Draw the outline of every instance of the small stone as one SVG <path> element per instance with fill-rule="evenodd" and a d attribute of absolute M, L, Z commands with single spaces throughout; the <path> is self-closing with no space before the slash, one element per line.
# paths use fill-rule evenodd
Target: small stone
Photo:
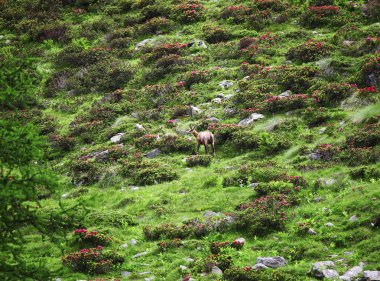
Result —
<path fill-rule="evenodd" d="M 275 268 L 281 267 L 286 265 L 286 259 L 280 256 L 275 256 L 277 257 L 258 257 L 256 263 L 257 264 L 261 263 L 268 267 Z"/>
<path fill-rule="evenodd" d="M 334 224 L 330 222 L 328 222 L 324 225 L 327 227 L 334 227 Z"/>
<path fill-rule="evenodd" d="M 137 244 L 137 240 L 133 239 L 132 238 L 129 242 L 131 246 L 135 246 Z"/>
<path fill-rule="evenodd" d="M 116 136 L 111 137 L 110 141 L 113 143 L 117 143 L 120 142 L 121 139 L 124 134 L 125 133 L 119 133 L 115 135 Z"/>
<path fill-rule="evenodd" d="M 219 85 L 220 87 L 225 88 L 232 87 L 233 85 L 233 83 L 227 80 L 224 80 L 220 82 Z"/>
<path fill-rule="evenodd" d="M 194 40 L 189 42 L 188 45 L 191 48 L 202 48 L 206 49 L 207 47 L 207 45 L 205 41 L 197 39 Z"/>
<path fill-rule="evenodd" d="M 189 263 L 193 262 L 195 260 L 189 257 L 184 257 L 183 260 Z"/>
<path fill-rule="evenodd" d="M 180 265 L 180 270 L 186 270 L 188 268 L 186 266 L 182 265 Z"/>
<path fill-rule="evenodd" d="M 211 273 L 214 274 L 219 275 L 223 275 L 223 273 L 221 269 L 216 266 L 213 266 Z"/>
<path fill-rule="evenodd" d="M 139 272 L 138 275 L 147 275 L 151 274 L 151 272 L 147 271 L 145 272 Z"/>
<path fill-rule="evenodd" d="M 131 257 L 133 258 L 137 258 L 148 254 L 148 252 L 146 251 L 139 253 Z"/>
<path fill-rule="evenodd" d="M 331 276 L 335 275 L 335 277 L 339 276 L 339 274 L 334 270 L 332 270 L 336 272 L 330 272 L 331 268 L 335 267 L 335 263 L 332 261 L 319 261 L 321 262 L 317 262 L 313 263 L 312 267 L 311 272 L 316 278 L 323 278 L 327 276 Z"/>
<path fill-rule="evenodd" d="M 135 127 L 139 130 L 145 130 L 145 128 L 140 124 L 135 124 Z"/>
<path fill-rule="evenodd" d="M 288 97 L 293 93 L 289 90 L 288 90 L 284 92 L 279 95 L 279 97 Z"/>
<path fill-rule="evenodd" d="M 137 186 L 130 186 L 130 188 L 129 186 L 130 190 L 135 191 L 139 190 L 139 187 Z"/>
<path fill-rule="evenodd" d="M 153 277 L 144 278 L 144 281 L 150 281 L 154 280 L 155 277 L 151 276 Z"/>
<path fill-rule="evenodd" d="M 373 281 L 377 280 L 376 281 L 380 280 L 380 271 L 363 271 L 363 277 L 364 277 L 366 281 Z"/>
<path fill-rule="evenodd" d="M 249 117 L 242 120 L 238 123 L 241 126 L 246 126 L 252 123 L 253 122 L 264 118 L 264 115 L 257 113 L 252 113 Z"/>
<path fill-rule="evenodd" d="M 157 157 L 161 152 L 162 151 L 158 148 L 154 149 L 151 151 L 143 155 L 145 156 L 145 157 L 150 159 L 153 158 Z"/>
<path fill-rule="evenodd" d="M 206 120 L 210 121 L 212 123 L 217 123 L 221 121 L 221 120 L 215 117 L 211 117 Z"/>
<path fill-rule="evenodd" d="M 193 115 L 201 113 L 201 111 L 198 107 L 192 106 L 190 106 L 191 111 L 191 115 Z"/>
<path fill-rule="evenodd" d="M 358 220 L 358 217 L 355 215 L 354 215 L 350 217 L 349 220 L 350 222 L 354 222 Z"/>
<path fill-rule="evenodd" d="M 188 172 L 192 172 L 193 170 L 190 168 L 186 168 L 184 169 Z"/>
<path fill-rule="evenodd" d="M 312 200 L 316 203 L 323 201 L 325 199 L 322 197 L 316 197 Z"/>
<path fill-rule="evenodd" d="M 338 277 L 339 277 L 339 273 L 335 270 L 331 269 L 326 269 L 322 270 L 322 276 L 327 279 L 332 279 Z"/>
<path fill-rule="evenodd" d="M 128 248 L 129 244 L 127 243 L 120 245 L 120 248 Z"/>
<path fill-rule="evenodd" d="M 319 134 L 322 134 L 326 131 L 327 127 L 324 127 L 319 130 Z"/>
<path fill-rule="evenodd" d="M 268 269 L 268 267 L 262 263 L 258 263 L 256 264 L 251 268 L 254 270 L 261 270 Z"/>
<path fill-rule="evenodd" d="M 64 199 L 68 198 L 69 194 L 70 193 L 66 193 L 62 195 L 61 198 Z"/>
<path fill-rule="evenodd" d="M 212 101 L 213 103 L 220 104 L 222 103 L 222 99 L 220 98 L 214 98 Z"/>
<path fill-rule="evenodd" d="M 345 254 L 344 255 L 348 256 L 353 254 L 353 252 L 347 251 L 343 253 Z"/>
<path fill-rule="evenodd" d="M 147 45 L 151 44 L 154 40 L 152 39 L 145 39 L 135 45 L 135 50 L 139 50 L 141 48 L 146 46 Z"/>
<path fill-rule="evenodd" d="M 308 229 L 308 234 L 312 235 L 316 235 L 318 233 L 311 228 Z"/>
<path fill-rule="evenodd" d="M 123 271 L 122 270 L 121 275 L 123 278 L 129 277 L 132 273 L 133 272 Z"/>
<path fill-rule="evenodd" d="M 256 182 L 255 183 L 251 183 L 249 186 L 250 188 L 254 188 L 258 186 L 260 184 Z"/>

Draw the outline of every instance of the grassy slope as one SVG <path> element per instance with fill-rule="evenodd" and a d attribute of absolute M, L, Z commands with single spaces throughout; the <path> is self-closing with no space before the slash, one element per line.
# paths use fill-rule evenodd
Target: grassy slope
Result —
<path fill-rule="evenodd" d="M 316 189 L 310 188 L 301 192 L 302 203 L 289 211 L 290 218 L 286 226 L 286 231 L 274 233 L 260 238 L 244 233 L 214 233 L 201 240 L 186 240 L 183 248 L 159 253 L 157 243 L 145 240 L 141 228 L 146 225 L 156 225 L 166 222 L 180 223 L 184 220 L 202 216 L 205 211 L 226 212 L 233 211 L 235 206 L 252 198 L 254 194 L 253 190 L 247 187 L 222 187 L 222 179 L 226 172 L 225 167 L 232 166 L 236 169 L 242 164 L 254 161 L 257 156 L 255 152 L 237 153 L 226 147 L 222 148 L 217 145 L 217 155 L 210 167 L 198 167 L 189 172 L 182 160 L 187 154 L 163 154 L 156 159 L 161 163 L 171 163 L 181 175 L 180 179 L 172 182 L 143 187 L 135 191 L 129 189 L 128 182 L 118 176 L 110 182 L 104 181 L 89 188 L 89 192 L 79 198 L 62 200 L 65 207 L 74 206 L 80 199 L 87 208 L 100 212 L 117 211 L 135 216 L 138 220 L 138 226 L 114 227 L 89 219 L 87 227 L 108 231 L 117 240 L 111 247 L 123 254 L 127 260 L 121 268 L 106 276 L 119 277 L 121 270 L 136 272 L 152 272 L 146 276 L 155 276 L 157 280 L 179 280 L 181 274 L 179 265 L 188 265 L 183 257 L 204 258 L 209 254 L 208 242 L 231 240 L 242 236 L 246 238 L 246 244 L 242 252 L 231 251 L 235 265 L 240 266 L 253 265 L 257 256 L 284 255 L 285 252 L 306 245 L 310 247 L 304 257 L 299 260 L 290 260 L 285 270 L 304 277 L 312 262 L 332 259 L 329 255 L 337 254 L 336 260 L 344 259 L 339 265 L 342 271 L 348 265 L 356 265 L 361 261 L 367 262 L 366 269 L 375 269 L 379 267 L 380 250 L 378 246 L 380 239 L 379 231 L 370 227 L 367 222 L 380 207 L 379 181 L 368 182 L 352 181 L 348 175 L 348 168 L 340 164 L 332 167 L 302 173 L 308 181 L 312 182 L 321 177 L 338 179 L 333 186 Z M 221 91 L 217 83 L 224 79 L 242 78 L 238 71 L 240 60 L 229 59 L 219 60 L 210 45 L 207 50 L 200 50 L 194 53 L 210 58 L 207 64 L 199 67 L 203 69 L 211 69 L 216 66 L 223 67 L 207 85 L 195 86 L 193 89 L 202 93 L 201 102 L 208 101 Z M 309 129 L 304 126 L 294 134 L 294 141 L 289 149 L 274 157 L 263 158 L 278 161 L 284 171 L 297 174 L 292 165 L 296 160 L 299 148 L 303 145 L 313 146 L 342 138 L 339 134 L 327 135 L 318 133 L 320 127 Z M 93 100 L 98 99 L 103 95 L 88 95 L 81 98 L 72 113 L 63 112 L 55 109 L 54 105 L 65 103 L 77 103 L 63 94 L 48 101 L 44 113 L 56 117 L 60 126 L 60 133 L 67 133 L 70 122 L 88 110 Z M 49 264 L 52 269 L 61 269 L 59 250 L 54 248 L 47 250 L 48 242 L 40 242 L 37 236 L 31 236 L 27 248 L 36 253 L 40 253 L 40 260 Z M 302 39 L 282 40 L 274 56 L 263 55 L 256 60 L 270 66 L 284 64 L 284 55 L 288 49 L 306 41 Z M 187 42 L 193 38 L 202 38 L 201 32 L 203 22 L 185 26 L 179 26 L 164 38 L 183 42 Z M 357 110 L 348 110 L 345 121 L 350 124 L 378 114 L 380 104 L 376 103 Z M 49 76 L 53 66 L 50 62 L 52 55 L 57 53 L 63 46 L 58 43 L 43 48 L 45 51 L 39 68 L 45 77 Z M 311 30 L 304 29 L 295 22 L 270 26 L 261 31 L 260 34 L 267 32 L 277 33 L 303 30 L 311 37 Z M 318 235 L 299 237 L 293 233 L 297 221 L 311 221 Z M 219 25 L 230 28 L 239 37 L 254 36 L 258 33 L 220 20 Z M 279 118 L 290 118 L 281 114 L 267 117 L 247 130 L 258 132 L 264 131 L 268 124 Z M 90 22 L 103 13 L 93 13 L 72 17 L 69 12 L 64 21 L 75 23 Z M 60 276 L 65 280 L 86 279 L 86 275 L 71 272 L 67 269 L 62 269 Z M 213 11 L 227 5 L 227 1 L 205 1 L 206 8 Z M 297 138 L 297 134 L 311 132 L 315 137 L 313 144 L 308 144 L 303 140 Z M 316 30 L 324 35 L 318 38 L 327 40 L 334 35 L 335 30 L 324 28 Z M 62 163 L 70 163 L 72 155 L 66 155 L 63 159 L 53 160 L 58 172 Z M 339 246 L 332 242 L 346 236 L 350 236 L 351 245 Z M 133 238 L 138 241 L 136 246 L 120 250 L 119 246 Z M 44 207 L 55 206 L 60 196 L 42 201 Z M 178 77 L 169 75 L 159 82 L 176 82 Z M 130 258 L 135 254 L 143 251 L 149 251 L 148 255 L 135 259 Z M 66 186 L 62 192 L 68 192 L 72 189 L 67 178 L 62 180 Z M 175 36 L 183 28 L 190 30 L 191 35 Z M 213 276 L 195 276 L 196 280 L 216 280 Z M 222 123 L 236 123 L 240 118 L 234 117 L 229 119 L 224 118 Z M 359 222 L 349 223 L 348 218 L 357 214 Z M 132 65 L 138 65 L 140 59 L 134 57 L 128 60 Z M 134 42 L 138 42 L 151 36 L 134 37 Z M 103 35 L 89 43 L 93 46 L 97 45 Z M 219 117 L 222 108 L 215 106 L 216 110 L 214 116 Z M 185 129 L 190 120 L 186 118 L 180 126 Z M 317 196 L 325 199 L 317 204 L 312 200 Z M 118 204 L 127 198 L 131 199 L 124 207 Z M 327 222 L 332 222 L 335 226 L 329 229 L 323 225 Z M 161 123 L 152 121 L 151 127 L 157 128 Z M 141 75 L 148 67 L 140 69 L 137 76 Z M 127 279 L 141 280 L 141 275 Z M 352 255 L 344 255 L 344 251 L 352 251 Z M 133 80 L 127 87 L 133 87 Z M 131 125 L 134 120 L 127 119 Z M 353 128 L 348 127 L 346 134 Z M 339 60 L 341 54 L 335 54 Z M 77 152 L 82 145 L 76 148 Z"/>

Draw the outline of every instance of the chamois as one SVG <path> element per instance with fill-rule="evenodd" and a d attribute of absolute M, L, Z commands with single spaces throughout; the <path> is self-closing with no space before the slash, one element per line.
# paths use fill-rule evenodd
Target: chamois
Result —
<path fill-rule="evenodd" d="M 197 150 L 198 154 L 201 145 L 204 145 L 207 156 L 209 153 L 209 145 L 211 145 L 213 153 L 213 156 L 215 156 L 214 137 L 214 136 L 210 131 L 206 131 L 200 132 L 196 131 L 196 129 L 190 126 L 190 131 L 188 132 L 192 133 L 197 140 L 198 145 Z"/>

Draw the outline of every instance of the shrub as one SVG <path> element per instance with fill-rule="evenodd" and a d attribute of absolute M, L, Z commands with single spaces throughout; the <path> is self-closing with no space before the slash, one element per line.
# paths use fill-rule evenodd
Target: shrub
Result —
<path fill-rule="evenodd" d="M 380 171 L 374 167 L 365 166 L 361 166 L 356 168 L 351 169 L 349 173 L 351 178 L 355 180 L 361 179 L 364 180 L 380 179 Z"/>
<path fill-rule="evenodd" d="M 278 0 L 254 0 L 252 4 L 253 7 L 259 10 L 266 10 L 268 9 L 274 12 L 279 12 L 284 11 L 289 8 L 289 4 L 284 1 Z"/>
<path fill-rule="evenodd" d="M 280 193 L 285 194 L 290 193 L 296 190 L 297 190 L 295 186 L 293 184 L 279 181 L 270 181 L 272 182 L 264 183 L 259 183 L 255 188 L 255 190 L 258 196 L 262 196 L 271 194 L 272 193 Z"/>
<path fill-rule="evenodd" d="M 360 84 L 363 84 L 367 86 L 379 86 L 380 84 L 380 80 L 375 77 L 380 77 L 380 56 L 375 55 L 368 58 L 363 62 L 361 66 L 359 76 L 360 74 Z"/>
<path fill-rule="evenodd" d="M 110 59 L 112 55 L 111 52 L 112 50 L 109 48 L 99 48 L 101 47 L 85 49 L 77 46 L 69 45 L 60 52 L 55 59 L 56 63 L 62 66 L 74 67 L 87 66 L 103 61 Z"/>
<path fill-rule="evenodd" d="M 195 147 L 194 143 L 192 139 L 181 137 L 180 137 L 173 135 L 168 135 L 159 139 L 159 140 L 155 142 L 162 152 L 170 153 L 173 152 L 186 152 L 191 153 L 195 152 Z"/>
<path fill-rule="evenodd" d="M 340 25 L 342 20 L 342 15 L 341 10 L 339 6 L 309 6 L 303 14 L 301 18 L 301 23 L 309 27 L 314 28 L 326 25 Z"/>
<path fill-rule="evenodd" d="M 76 272 L 88 273 L 93 274 L 99 274 L 106 273 L 112 270 L 116 266 L 124 262 L 124 258 L 120 255 L 110 252 L 103 252 L 103 246 L 99 246 L 95 248 L 81 249 L 80 251 L 69 254 L 62 257 L 62 263 Z"/>
<path fill-rule="evenodd" d="M 344 84 L 336 83 L 325 83 L 319 86 L 316 86 L 317 90 L 314 90 L 312 95 L 314 102 L 321 106 L 330 106 L 335 104 L 350 96 L 354 91 L 353 87 L 351 85 L 343 83 Z"/>
<path fill-rule="evenodd" d="M 100 179 L 100 168 L 97 164 L 92 161 L 86 160 L 79 160 L 77 161 L 73 161 L 70 166 L 72 181 L 75 185 L 87 185 L 92 184 L 96 182 Z"/>
<path fill-rule="evenodd" d="M 288 136 L 282 133 L 275 134 L 271 134 L 264 132 L 260 134 L 259 146 L 261 150 L 268 154 L 274 154 L 279 152 L 290 147 L 291 146 L 291 142 Z"/>
<path fill-rule="evenodd" d="M 138 33 L 142 35 L 147 34 L 168 33 L 171 29 L 173 26 L 173 22 L 165 17 L 156 17 L 151 19 L 150 19 L 138 27 Z"/>
<path fill-rule="evenodd" d="M 380 17 L 380 3 L 376 0 L 370 0 L 365 4 L 363 6 L 363 11 L 370 20 L 372 20 L 377 21 Z"/>
<path fill-rule="evenodd" d="M 294 60 L 306 63 L 307 62 L 309 62 L 317 60 L 330 53 L 330 52 L 332 48 L 324 43 L 322 42 L 317 41 L 313 39 L 311 39 L 306 42 L 296 47 L 290 48 L 286 54 L 286 58 L 290 60 Z"/>
<path fill-rule="evenodd" d="M 207 25 L 202 27 L 202 29 L 204 37 L 206 41 L 207 42 L 212 44 L 216 43 L 229 41 L 229 40 L 231 36 L 228 31 L 225 30 L 218 26 L 211 25 Z"/>
<path fill-rule="evenodd" d="M 66 152 L 71 150 L 73 149 L 75 145 L 75 139 L 69 136 L 62 136 L 58 134 L 53 134 L 49 136 L 49 139 L 51 143 L 53 149 L 55 149 Z"/>
<path fill-rule="evenodd" d="M 279 270 L 264 271 L 258 270 L 254 270 L 249 266 L 243 268 L 233 267 L 224 271 L 223 278 L 228 281 L 299 281 L 304 280 L 297 277 L 290 273 L 286 273 Z"/>
<path fill-rule="evenodd" d="M 168 249 L 172 249 L 179 248 L 183 246 L 183 241 L 181 239 L 177 238 L 174 239 L 166 241 L 159 242 L 158 245 L 161 252 L 167 251 Z"/>
<path fill-rule="evenodd" d="M 219 254 L 221 253 L 221 249 L 225 248 L 231 245 L 230 244 L 228 241 L 224 241 L 226 242 L 214 242 L 210 243 L 210 252 L 215 255 Z"/>
<path fill-rule="evenodd" d="M 315 148 L 313 152 L 317 155 L 320 160 L 327 161 L 331 161 L 336 159 L 340 150 L 340 148 L 332 144 L 320 144 Z"/>
<path fill-rule="evenodd" d="M 241 5 L 237 5 L 235 6 L 228 6 L 223 9 L 221 13 L 221 18 L 224 19 L 233 19 L 231 20 L 235 23 L 240 23 L 245 21 L 247 16 L 251 13 L 251 8 Z"/>
<path fill-rule="evenodd" d="M 329 121 L 339 119 L 344 117 L 345 115 L 343 112 L 335 111 L 322 107 L 312 108 L 314 107 L 309 107 L 304 110 L 302 114 L 302 118 L 306 121 L 308 126 L 312 127 L 319 126 Z"/>
<path fill-rule="evenodd" d="M 276 80 L 279 84 L 283 90 L 290 90 L 293 92 L 305 92 L 312 85 L 313 79 L 317 73 L 317 70 L 313 67 L 307 66 L 291 67 L 286 67 L 276 70 Z"/>
<path fill-rule="evenodd" d="M 347 136 L 346 139 L 346 144 L 347 146 L 356 147 L 372 147 L 377 145 L 380 144 L 380 123 L 375 123 L 377 124 L 368 124 L 363 128 L 359 128 L 355 129 L 354 133 Z"/>
<path fill-rule="evenodd" d="M 222 182 L 223 187 L 236 186 L 245 186 L 249 183 L 248 182 L 249 179 L 247 175 L 243 175 L 239 173 L 236 173 L 234 174 L 223 178 L 223 184 Z"/>
<path fill-rule="evenodd" d="M 296 95 L 291 95 L 287 97 L 274 96 L 264 101 L 263 102 L 260 107 L 260 111 L 275 113 L 280 112 L 286 110 L 286 111 L 303 108 L 307 106 L 308 102 L 308 96 L 304 94 L 294 94 Z"/>
<path fill-rule="evenodd" d="M 190 23 L 198 21 L 203 19 L 204 13 L 206 8 L 202 5 L 200 0 L 186 0 L 188 1 L 184 1 L 179 5 L 175 7 L 173 12 L 176 19 L 184 23 Z"/>
<path fill-rule="evenodd" d="M 255 149 L 259 147 L 259 138 L 257 133 L 249 131 L 239 130 L 232 133 L 231 140 L 229 141 L 235 148 L 236 149 L 241 151 L 244 150 L 251 150 Z"/>
<path fill-rule="evenodd" d="M 211 156 L 205 155 L 194 155 L 187 157 L 186 162 L 186 163 L 188 167 L 200 166 L 204 166 L 206 167 L 210 165 L 211 163 Z"/>
<path fill-rule="evenodd" d="M 74 236 L 76 236 L 77 240 L 80 244 L 91 246 L 95 246 L 99 245 L 104 246 L 110 243 L 111 239 L 110 237 L 95 230 L 91 231 L 81 228 L 83 229 L 78 229 L 74 230 Z"/>
<path fill-rule="evenodd" d="M 217 143 L 223 143 L 227 141 L 228 140 L 232 140 L 233 136 L 233 133 L 239 130 L 241 127 L 236 124 L 221 124 L 213 123 L 209 125 L 207 129 L 213 132 Z"/>
<path fill-rule="evenodd" d="M 167 181 L 172 181 L 178 179 L 179 175 L 169 167 L 165 166 L 153 161 L 143 161 L 139 163 L 133 162 L 127 162 L 127 160 L 124 164 L 122 173 L 126 176 L 130 176 L 134 184 L 139 185 L 151 185 L 157 183 L 161 183 Z"/>
<path fill-rule="evenodd" d="M 209 72 L 206 70 L 202 71 L 193 71 L 186 73 L 186 74 L 183 80 L 185 83 L 185 87 L 189 90 L 193 84 L 203 83 L 207 82 L 211 78 Z"/>
<path fill-rule="evenodd" d="M 125 226 L 133 226 L 137 225 L 135 218 L 130 215 L 125 213 L 126 212 L 110 211 L 106 211 L 100 212 L 96 211 L 92 211 L 86 218 L 87 221 L 92 223 L 96 223 L 98 225 L 110 226 L 118 228 L 121 228 Z"/>
<path fill-rule="evenodd" d="M 380 146 L 375 146 L 377 147 L 350 147 L 341 151 L 340 155 L 340 159 L 346 162 L 347 162 L 347 164 L 351 166 L 366 165 L 375 163 L 379 161 L 380 159 Z"/>

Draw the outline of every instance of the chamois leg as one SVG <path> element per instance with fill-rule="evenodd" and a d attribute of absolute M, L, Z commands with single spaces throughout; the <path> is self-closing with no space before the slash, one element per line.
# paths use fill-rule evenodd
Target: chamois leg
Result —
<path fill-rule="evenodd" d="M 208 143 L 205 143 L 205 149 L 207 156 L 209 154 L 209 150 Z"/>
<path fill-rule="evenodd" d="M 197 150 L 197 154 L 199 154 L 199 150 L 201 145 L 202 144 L 198 143 Z"/>
<path fill-rule="evenodd" d="M 214 143 L 211 144 L 213 155 L 214 157 L 215 155 L 215 150 Z"/>

